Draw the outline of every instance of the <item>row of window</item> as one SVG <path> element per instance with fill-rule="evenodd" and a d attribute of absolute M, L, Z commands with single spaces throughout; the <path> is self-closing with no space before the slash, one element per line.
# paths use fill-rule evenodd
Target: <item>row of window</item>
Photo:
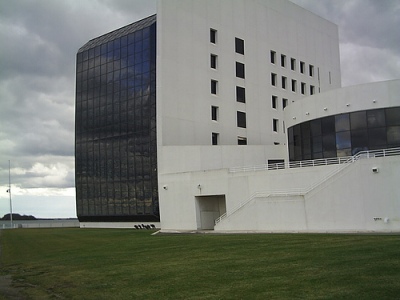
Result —
<path fill-rule="evenodd" d="M 279 86 L 278 85 L 278 75 L 274 73 L 271 73 L 271 85 L 275 87 Z M 295 93 L 297 93 L 298 89 L 298 84 L 296 79 L 292 79 L 290 80 L 291 84 L 291 91 Z M 287 88 L 288 90 L 288 78 L 284 76 L 281 76 L 281 88 L 286 90 Z M 307 95 L 307 85 L 305 82 L 301 82 L 300 85 L 300 91 L 302 95 Z M 313 85 L 309 85 L 309 95 L 311 95 L 315 94 L 315 86 Z"/>
<path fill-rule="evenodd" d="M 294 58 L 290 58 L 290 69 L 293 71 L 297 71 L 297 67 L 302 75 L 306 73 L 306 63 L 302 61 L 299 62 L 299 65 L 297 65 L 297 60 Z M 280 66 L 284 68 L 287 68 L 287 57 L 285 54 L 281 54 L 280 57 Z M 277 64 L 277 55 L 276 51 L 271 50 L 270 53 L 270 60 L 272 64 Z M 314 66 L 310 64 L 308 66 L 308 74 L 311 78 L 315 76 Z"/>
<path fill-rule="evenodd" d="M 244 55 L 244 40 L 236 37 L 235 40 L 235 51 L 236 53 Z M 210 31 L 210 41 L 212 44 L 216 44 L 217 42 L 217 30 L 211 28 Z"/>
<path fill-rule="evenodd" d="M 219 138 L 219 133 L 213 132 L 212 133 L 211 137 L 212 145 L 219 145 L 220 143 Z M 247 138 L 245 137 L 238 136 L 237 139 L 237 144 L 240 145 L 247 145 Z"/>

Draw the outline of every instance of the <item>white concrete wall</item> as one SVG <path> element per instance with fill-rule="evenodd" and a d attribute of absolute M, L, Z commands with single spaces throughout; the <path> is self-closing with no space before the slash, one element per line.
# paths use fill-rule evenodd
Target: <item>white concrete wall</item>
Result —
<path fill-rule="evenodd" d="M 266 197 L 265 194 L 283 190 L 289 193 L 295 190 L 304 189 L 317 183 L 321 183 L 329 174 L 342 167 L 335 165 L 287 170 L 277 170 L 236 173 L 230 173 L 226 170 L 221 170 L 161 175 L 161 181 L 168 188 L 159 192 L 164 200 L 161 204 L 161 226 L 163 230 L 198 230 L 198 216 L 196 216 L 196 197 L 210 195 L 225 195 L 227 213 L 232 211 L 242 202 L 246 202 L 255 192 L 264 192 L 259 197 L 255 197 L 235 213 L 225 219 L 215 227 L 215 231 L 246 231 L 287 232 L 400 232 L 400 224 L 400 156 L 382 158 L 364 159 L 346 167 L 316 188 L 304 195 Z M 378 167 L 379 173 L 372 172 L 372 167 Z"/>
<path fill-rule="evenodd" d="M 337 26 L 287 1 L 277 0 L 265 1 L 255 0 L 218 1 L 214 0 L 159 0 L 157 12 L 157 122 L 158 142 L 160 146 L 187 145 L 211 145 L 211 132 L 220 133 L 220 145 L 237 145 L 237 136 L 246 137 L 249 145 L 273 145 L 275 141 L 282 144 L 286 141 L 283 127 L 283 118 L 282 97 L 288 98 L 289 103 L 303 97 L 299 91 L 301 82 L 307 83 L 307 95 L 310 83 L 324 91 L 334 88 L 340 87 L 340 68 Z M 245 111 L 247 116 L 247 129 L 236 127 L 236 111 Z M 235 85 L 246 87 L 246 104 L 236 102 L 235 93 Z M 246 79 L 240 79 L 235 76 L 235 61 L 245 63 Z M 235 37 L 245 40 L 245 55 L 235 53 Z M 210 79 L 218 80 L 218 95 L 210 95 Z M 219 121 L 211 121 L 211 105 L 219 106 Z M 218 66 L 216 70 L 210 68 L 210 54 L 218 54 Z M 217 30 L 217 44 L 210 43 L 209 35 L 210 27 Z M 270 83 L 271 72 L 278 74 L 278 87 L 272 87 Z M 299 85 L 297 94 L 290 91 L 290 81 L 293 77 Z M 279 96 L 277 109 L 271 109 L 271 95 Z M 270 64 L 270 50 L 277 51 L 277 64 Z M 272 131 L 272 118 L 279 119 L 278 133 Z M 287 67 L 280 67 L 280 54 L 287 56 Z M 299 72 L 299 61 L 304 61 L 306 65 L 305 75 Z M 288 85 L 286 89 L 281 88 L 281 76 L 287 76 Z M 290 69 L 290 57 L 296 58 L 296 72 Z M 308 75 L 308 64 L 314 65 L 314 77 Z M 320 71 L 320 81 L 317 75 L 318 67 Z M 330 71 L 332 82 L 328 83 Z"/>
<path fill-rule="evenodd" d="M 364 84 L 337 89 L 324 93 L 305 98 L 289 106 L 285 110 L 285 124 L 290 127 L 306 121 L 332 115 L 336 115 L 342 113 L 346 113 L 361 110 L 365 110 L 389 107 L 400 106 L 400 79 Z"/>

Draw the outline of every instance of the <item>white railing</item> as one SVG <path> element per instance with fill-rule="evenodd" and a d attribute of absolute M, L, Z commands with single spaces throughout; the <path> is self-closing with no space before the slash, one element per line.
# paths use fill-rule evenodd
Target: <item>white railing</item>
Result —
<path fill-rule="evenodd" d="M 282 166 L 284 165 L 290 168 L 305 167 L 326 165 L 333 164 L 340 164 L 339 168 L 334 169 L 319 181 L 316 182 L 305 188 L 290 189 L 285 191 L 263 192 L 257 192 L 253 194 L 247 199 L 232 209 L 228 214 L 228 211 L 215 220 L 215 226 L 228 216 L 232 215 L 255 198 L 260 197 L 289 196 L 304 195 L 315 189 L 318 186 L 322 184 L 341 171 L 352 163 L 360 159 L 366 159 L 378 157 L 383 157 L 400 155 L 400 148 L 395 148 L 367 151 L 362 151 L 353 156 L 337 158 L 309 161 L 300 161 L 287 163 L 282 165 L 281 169 L 285 168 Z M 278 168 L 270 168 L 267 166 L 280 165 L 282 164 L 266 164 L 267 168 L 262 169 L 260 168 L 256 170 L 275 170 Z M 247 170 L 242 170 L 242 172 L 248 171 Z M 240 171 L 232 171 L 236 173 Z M 248 170 L 249 171 L 255 171 L 253 170 Z"/>
<path fill-rule="evenodd" d="M 276 170 L 290 168 L 294 168 L 309 167 L 329 165 L 336 164 L 340 164 L 352 162 L 356 159 L 363 158 L 367 158 L 382 157 L 389 156 L 400 155 L 400 147 L 398 148 L 394 148 L 378 150 L 364 151 L 358 152 L 355 156 L 351 156 L 330 158 L 312 160 L 294 161 L 283 163 L 278 163 L 258 165 L 253 166 L 235 167 L 230 168 L 229 171 L 230 173 L 243 172 L 257 171 L 270 170 Z"/>

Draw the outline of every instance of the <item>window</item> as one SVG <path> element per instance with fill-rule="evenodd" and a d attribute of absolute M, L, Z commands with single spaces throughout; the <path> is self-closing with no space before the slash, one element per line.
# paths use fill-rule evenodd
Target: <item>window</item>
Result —
<path fill-rule="evenodd" d="M 300 73 L 304 74 L 305 70 L 304 71 L 305 67 L 305 63 L 301 61 L 300 64 Z"/>
<path fill-rule="evenodd" d="M 313 65 L 309 65 L 309 76 L 313 77 L 314 75 L 314 66 Z"/>
<path fill-rule="evenodd" d="M 286 56 L 282 54 L 281 55 L 281 65 L 282 67 L 286 67 Z"/>
<path fill-rule="evenodd" d="M 291 58 L 291 70 L 294 71 L 295 71 L 296 67 L 296 60 L 297 59 Z"/>
<path fill-rule="evenodd" d="M 297 90 L 297 81 L 293 79 L 291 81 L 291 86 L 292 92 L 296 92 Z"/>
<path fill-rule="evenodd" d="M 287 82 L 287 78 L 284 76 L 282 76 L 282 82 L 281 82 L 283 90 L 284 89 L 286 89 Z"/>
<path fill-rule="evenodd" d="M 277 119 L 273 119 L 273 130 L 274 132 L 278 132 L 278 126 L 279 120 Z"/>
<path fill-rule="evenodd" d="M 212 106 L 211 109 L 211 116 L 212 120 L 217 121 L 218 121 L 218 107 L 214 106 Z"/>
<path fill-rule="evenodd" d="M 277 105 L 278 97 L 274 95 L 272 95 L 271 101 L 271 105 L 273 109 L 277 109 Z"/>
<path fill-rule="evenodd" d="M 239 38 L 235 38 L 235 49 L 236 53 L 243 54 L 244 56 L 244 40 L 243 40 Z"/>
<path fill-rule="evenodd" d="M 219 133 L 214 133 L 213 131 L 212 136 L 212 145 L 218 145 L 219 143 Z"/>
<path fill-rule="evenodd" d="M 236 77 L 243 78 L 244 80 L 245 76 L 245 65 L 241 63 L 237 62 L 236 63 Z"/>
<path fill-rule="evenodd" d="M 312 85 L 310 85 L 310 95 L 316 94 L 315 93 L 315 87 Z"/>
<path fill-rule="evenodd" d="M 306 83 L 302 82 L 301 85 L 301 94 L 305 95 L 306 93 Z"/>
<path fill-rule="evenodd" d="M 213 29 L 210 29 L 210 42 L 214 44 L 216 44 L 217 38 L 217 30 Z"/>
<path fill-rule="evenodd" d="M 271 50 L 270 55 L 270 60 L 272 64 L 275 64 L 276 60 L 276 52 Z"/>
<path fill-rule="evenodd" d="M 277 75 L 273 73 L 271 73 L 271 84 L 272 86 L 276 86 L 277 82 L 276 83 L 277 79 Z"/>
<path fill-rule="evenodd" d="M 211 80 L 211 94 L 217 94 L 218 81 L 214 80 Z"/>
<path fill-rule="evenodd" d="M 236 101 L 238 102 L 245 103 L 246 101 L 245 92 L 245 88 L 237 86 L 236 87 Z"/>
<path fill-rule="evenodd" d="M 217 67 L 217 55 L 211 54 L 210 59 L 210 64 L 211 68 L 216 69 Z"/>
<path fill-rule="evenodd" d="M 238 137 L 238 145 L 247 145 L 247 138 L 245 137 Z"/>
<path fill-rule="evenodd" d="M 282 108 L 285 109 L 285 108 L 288 104 L 288 99 L 283 98 L 282 101 Z"/>
<path fill-rule="evenodd" d="M 242 128 L 246 128 L 246 113 L 244 112 L 237 111 L 237 126 Z"/>

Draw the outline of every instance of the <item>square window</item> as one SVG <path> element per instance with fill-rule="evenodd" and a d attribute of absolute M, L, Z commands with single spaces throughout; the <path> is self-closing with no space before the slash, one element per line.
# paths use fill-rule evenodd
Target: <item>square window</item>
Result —
<path fill-rule="evenodd" d="M 270 60 L 272 64 L 275 64 L 276 62 L 276 52 L 271 50 L 270 53 Z"/>
<path fill-rule="evenodd" d="M 278 128 L 279 120 L 277 119 L 273 119 L 273 130 L 274 132 L 278 132 Z"/>
<path fill-rule="evenodd" d="M 216 44 L 217 38 L 217 30 L 213 29 L 210 29 L 210 42 L 214 44 Z"/>
<path fill-rule="evenodd" d="M 210 67 L 214 69 L 218 68 L 217 67 L 217 55 L 211 54 L 210 59 Z"/>
<path fill-rule="evenodd" d="M 243 40 L 239 38 L 235 38 L 235 49 L 236 53 L 243 54 L 244 56 L 244 40 Z"/>
<path fill-rule="evenodd" d="M 236 77 L 243 78 L 244 80 L 245 76 L 245 65 L 241 63 L 237 62 L 236 63 Z"/>
<path fill-rule="evenodd" d="M 291 86 L 292 92 L 296 92 L 297 90 L 297 81 L 293 79 L 291 81 Z"/>
<path fill-rule="evenodd" d="M 217 93 L 218 83 L 219 82 L 215 80 L 211 80 L 211 94 L 215 94 L 216 95 Z"/>
<path fill-rule="evenodd" d="M 238 145 L 247 145 L 247 138 L 245 137 L 238 137 Z"/>
<path fill-rule="evenodd" d="M 309 76 L 313 77 L 314 75 L 314 66 L 313 65 L 309 65 Z"/>
<path fill-rule="evenodd" d="M 277 81 L 276 83 L 277 79 L 277 74 L 273 73 L 271 73 L 271 84 L 272 86 L 276 86 L 277 85 Z"/>
<path fill-rule="evenodd" d="M 218 145 L 219 143 L 219 133 L 214 133 L 213 131 L 212 136 L 212 145 Z"/>
<path fill-rule="evenodd" d="M 245 92 L 245 88 L 237 86 L 236 87 L 236 101 L 238 102 L 245 103 L 246 101 Z"/>
<path fill-rule="evenodd" d="M 271 105 L 273 109 L 277 109 L 277 105 L 278 97 L 274 95 L 272 95 L 271 101 Z"/>
<path fill-rule="evenodd" d="M 217 121 L 218 121 L 218 107 L 214 106 L 212 106 L 211 109 L 211 116 L 212 120 Z"/>
<path fill-rule="evenodd" d="M 304 71 L 305 67 L 305 63 L 301 61 L 300 62 L 300 73 L 304 74 L 305 70 Z"/>
<path fill-rule="evenodd" d="M 284 76 L 282 76 L 282 82 L 281 82 L 283 90 L 284 89 L 286 89 L 287 82 L 287 78 Z"/>
<path fill-rule="evenodd" d="M 285 108 L 288 104 L 288 99 L 283 98 L 282 101 L 282 108 L 285 109 Z"/>
<path fill-rule="evenodd" d="M 306 83 L 302 82 L 301 85 L 301 94 L 305 95 L 306 93 Z"/>
<path fill-rule="evenodd" d="M 291 58 L 291 70 L 294 71 L 295 71 L 296 67 L 296 60 L 297 59 Z"/>
<path fill-rule="evenodd" d="M 241 128 L 246 128 L 246 113 L 244 112 L 237 111 L 237 126 Z"/>
<path fill-rule="evenodd" d="M 282 67 L 286 67 L 286 56 L 282 54 L 281 55 L 281 65 Z"/>

